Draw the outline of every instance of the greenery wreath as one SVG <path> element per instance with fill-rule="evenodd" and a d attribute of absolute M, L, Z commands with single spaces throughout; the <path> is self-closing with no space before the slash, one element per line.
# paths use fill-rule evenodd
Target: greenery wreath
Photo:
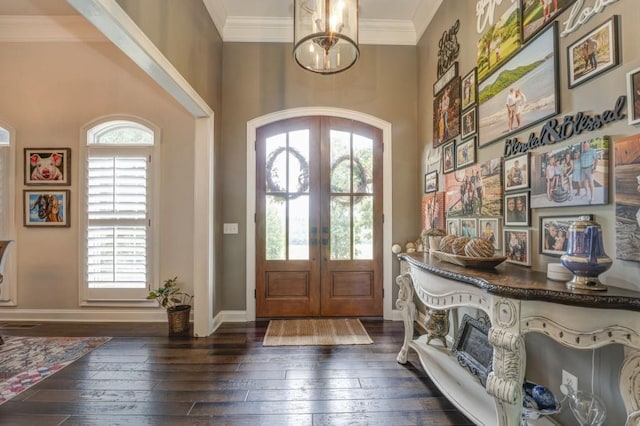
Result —
<path fill-rule="evenodd" d="M 353 159 L 354 174 L 357 184 L 354 192 L 359 193 L 363 193 L 367 191 L 367 175 L 365 167 L 362 164 L 357 158 Z M 334 162 L 331 169 L 332 176 L 337 167 L 343 162 L 352 160 L 350 155 L 344 155 L 337 158 Z M 342 192 L 343 189 L 332 186 L 332 192 Z"/>
<path fill-rule="evenodd" d="M 266 183 L 269 192 L 278 193 L 286 193 L 287 190 L 276 183 L 273 179 L 274 174 L 273 167 L 276 160 L 280 154 L 285 153 L 292 155 L 299 163 L 301 172 L 298 177 L 298 185 L 295 192 L 285 194 L 285 196 L 291 199 L 297 198 L 301 193 L 305 193 L 309 187 L 309 164 L 301 153 L 293 147 L 279 147 L 269 154 L 266 164 Z"/>

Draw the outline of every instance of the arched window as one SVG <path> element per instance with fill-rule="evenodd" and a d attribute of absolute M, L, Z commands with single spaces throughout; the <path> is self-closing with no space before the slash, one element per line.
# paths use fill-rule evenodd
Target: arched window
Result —
<path fill-rule="evenodd" d="M 84 256 L 84 302 L 109 301 L 139 301 L 145 298 L 152 282 L 155 268 L 154 235 L 156 205 L 158 201 L 154 194 L 154 155 L 159 132 L 148 125 L 129 120 L 112 120 L 102 122 L 89 128 L 86 132 L 86 146 L 82 158 L 84 162 L 83 191 L 84 236 L 83 240 Z"/>
<path fill-rule="evenodd" d="M 15 240 L 16 231 L 15 226 L 15 211 L 16 207 L 14 187 L 15 188 L 14 176 L 15 164 L 15 145 L 14 141 L 15 133 L 9 126 L 0 122 L 0 240 Z M 0 295 L 0 306 L 12 306 L 17 304 L 16 293 L 16 250 L 14 246 L 9 253 L 7 263 L 5 266 L 4 278 Z"/>

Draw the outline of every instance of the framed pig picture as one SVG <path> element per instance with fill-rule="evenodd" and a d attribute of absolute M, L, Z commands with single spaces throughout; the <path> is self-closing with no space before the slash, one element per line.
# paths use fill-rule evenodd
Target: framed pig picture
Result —
<path fill-rule="evenodd" d="M 48 185 L 65 186 L 70 185 L 70 158 L 71 152 L 70 148 L 25 148 L 24 153 L 25 167 L 24 180 L 24 184 L 33 186 L 40 185 Z"/>

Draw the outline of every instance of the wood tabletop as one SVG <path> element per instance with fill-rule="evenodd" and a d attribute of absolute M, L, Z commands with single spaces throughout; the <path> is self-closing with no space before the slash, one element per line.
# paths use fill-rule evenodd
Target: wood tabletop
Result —
<path fill-rule="evenodd" d="M 510 298 L 524 300 L 535 300 L 572 305 L 592 307 L 604 309 L 619 309 L 640 311 L 640 292 L 609 286 L 606 291 L 599 291 L 572 289 L 567 289 L 565 282 L 546 279 L 546 272 L 535 271 L 530 268 L 505 262 L 492 269 L 478 269 L 461 266 L 439 260 L 435 257 L 426 253 L 402 253 L 398 255 L 399 259 L 404 260 L 416 267 L 437 275 L 472 285 L 482 289 L 488 293 Z"/>

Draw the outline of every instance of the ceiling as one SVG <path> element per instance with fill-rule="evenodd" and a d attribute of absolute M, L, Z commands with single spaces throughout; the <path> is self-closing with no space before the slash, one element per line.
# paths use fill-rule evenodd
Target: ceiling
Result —
<path fill-rule="evenodd" d="M 292 42 L 293 26 L 293 0 L 203 0 L 216 26 L 224 41 L 253 42 Z M 415 45 L 431 20 L 443 0 L 359 0 L 360 44 L 382 44 Z"/>

